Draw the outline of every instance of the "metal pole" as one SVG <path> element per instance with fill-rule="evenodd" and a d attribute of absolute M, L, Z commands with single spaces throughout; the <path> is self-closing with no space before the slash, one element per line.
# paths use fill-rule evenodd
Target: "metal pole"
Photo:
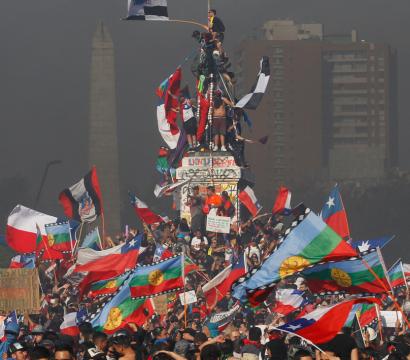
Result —
<path fill-rule="evenodd" d="M 60 160 L 52 160 L 54 161 L 49 161 L 46 165 L 42 178 L 38 192 L 35 199 L 34 208 L 36 208 L 39 202 L 41 196 L 42 190 L 44 186 L 48 173 L 49 169 L 52 165 L 56 165 L 62 163 L 62 161 Z"/>

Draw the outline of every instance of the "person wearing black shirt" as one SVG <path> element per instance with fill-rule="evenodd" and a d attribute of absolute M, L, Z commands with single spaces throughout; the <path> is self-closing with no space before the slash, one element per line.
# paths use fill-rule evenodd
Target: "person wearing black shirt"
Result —
<path fill-rule="evenodd" d="M 325 351 L 329 351 L 333 353 L 342 360 L 359 360 L 359 353 L 357 345 L 355 340 L 350 336 L 344 333 L 340 332 L 330 341 L 319 346 Z"/>
<path fill-rule="evenodd" d="M 220 41 L 221 42 L 223 42 L 224 37 L 225 27 L 222 21 L 219 17 L 216 16 L 216 10 L 214 9 L 210 9 L 208 13 L 209 26 L 209 30 L 212 35 L 214 40 L 216 39 Z"/>

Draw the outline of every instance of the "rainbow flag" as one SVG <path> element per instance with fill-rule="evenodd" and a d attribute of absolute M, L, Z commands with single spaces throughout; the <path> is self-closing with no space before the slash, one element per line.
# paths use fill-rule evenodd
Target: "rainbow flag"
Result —
<path fill-rule="evenodd" d="M 132 298 L 137 299 L 151 297 L 170 292 L 179 290 L 184 287 L 182 267 L 183 256 L 179 255 L 150 265 L 136 267 L 130 277 L 129 285 Z"/>
<path fill-rule="evenodd" d="M 287 230 L 284 241 L 278 249 L 266 259 L 259 269 L 238 280 L 233 286 L 233 296 L 238 299 L 244 302 L 249 301 L 254 305 L 265 300 L 268 295 L 273 289 L 279 281 L 296 274 L 311 266 L 319 263 L 333 261 L 339 261 L 358 256 L 357 252 L 320 218 L 307 208 L 304 215 L 300 215 L 297 222 L 294 222 L 293 227 Z"/>
<path fill-rule="evenodd" d="M 395 290 L 402 287 L 407 287 L 406 280 L 404 273 L 401 258 L 394 263 L 388 271 L 389 281 L 390 279 L 390 285 L 393 290 Z"/>
<path fill-rule="evenodd" d="M 353 294 L 384 293 L 386 288 L 389 288 L 389 284 L 377 253 L 378 252 L 374 251 L 363 256 L 363 258 L 369 265 L 373 271 L 382 281 L 385 287 L 375 277 L 368 269 L 360 259 L 348 260 L 333 262 L 317 265 L 311 268 L 304 270 L 301 274 L 305 279 L 308 287 L 312 293 L 324 295 L 327 294 Z"/>

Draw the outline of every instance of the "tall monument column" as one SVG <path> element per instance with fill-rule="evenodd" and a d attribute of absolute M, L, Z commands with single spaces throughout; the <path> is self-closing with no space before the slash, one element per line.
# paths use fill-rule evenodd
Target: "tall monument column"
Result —
<path fill-rule="evenodd" d="M 88 161 L 90 166 L 96 165 L 102 193 L 105 219 L 105 227 L 107 235 L 115 235 L 121 229 L 120 214 L 119 162 L 118 148 L 116 102 L 116 92 L 113 42 L 106 26 L 101 22 L 99 22 L 92 41 L 91 79 L 90 102 L 89 147 Z"/>

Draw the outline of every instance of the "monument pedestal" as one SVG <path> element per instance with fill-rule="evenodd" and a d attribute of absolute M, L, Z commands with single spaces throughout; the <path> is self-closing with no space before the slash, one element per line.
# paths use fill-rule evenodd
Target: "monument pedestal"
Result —
<path fill-rule="evenodd" d="M 190 224 L 190 212 L 189 207 L 185 205 L 187 201 L 188 196 L 193 193 L 192 188 L 197 185 L 202 196 L 206 197 L 207 186 L 211 185 L 215 186 L 216 193 L 220 195 L 223 191 L 227 191 L 236 209 L 236 214 L 235 219 L 239 218 L 238 184 L 243 180 L 251 184 L 253 180 L 249 170 L 240 168 L 236 164 L 233 156 L 228 152 L 217 152 L 204 152 L 188 153 L 182 160 L 182 165 L 176 171 L 176 177 L 178 181 L 190 179 L 190 181 L 181 188 L 180 197 L 180 218 L 186 218 Z"/>

